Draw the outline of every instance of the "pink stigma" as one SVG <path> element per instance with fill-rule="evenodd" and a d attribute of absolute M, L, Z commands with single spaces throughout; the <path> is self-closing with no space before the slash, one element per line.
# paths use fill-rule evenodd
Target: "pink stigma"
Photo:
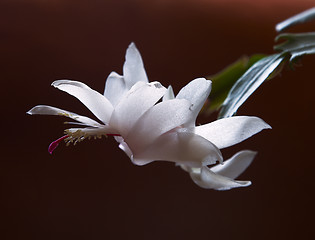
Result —
<path fill-rule="evenodd" d="M 48 151 L 51 155 L 52 153 L 58 146 L 61 141 L 70 136 L 67 135 L 65 135 L 60 138 L 54 141 L 49 145 L 48 150 Z"/>

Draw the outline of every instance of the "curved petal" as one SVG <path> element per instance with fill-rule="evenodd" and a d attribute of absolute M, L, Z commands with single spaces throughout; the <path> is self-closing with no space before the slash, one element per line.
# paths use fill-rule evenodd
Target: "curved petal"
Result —
<path fill-rule="evenodd" d="M 116 136 L 114 137 L 115 139 L 119 144 L 119 148 L 124 151 L 129 158 L 131 158 L 132 154 L 133 155 L 131 150 L 128 145 L 121 136 Z"/>
<path fill-rule="evenodd" d="M 193 133 L 185 132 L 170 132 L 165 134 L 164 134 L 154 141 L 148 148 L 141 152 L 133 152 L 134 154 L 131 159 L 134 164 L 139 165 L 143 165 L 155 161 L 168 161 L 177 163 L 184 164 L 189 167 L 199 167 L 207 165 L 216 163 L 217 161 L 222 162 L 222 156 L 220 150 L 214 145 L 210 142 L 203 138 Z"/>
<path fill-rule="evenodd" d="M 233 179 L 237 178 L 240 175 L 244 172 L 251 163 L 256 155 L 258 153 L 257 152 L 246 150 L 238 152 L 229 159 L 223 162 L 223 164 L 219 164 L 209 169 L 212 171 L 217 174 Z"/>
<path fill-rule="evenodd" d="M 109 100 L 101 94 L 97 92 L 81 82 L 68 80 L 59 80 L 53 82 L 51 85 L 75 97 L 83 103 L 94 115 L 104 123 L 108 123 L 113 110 L 113 107 Z"/>
<path fill-rule="evenodd" d="M 206 166 L 201 168 L 199 173 L 195 171 L 194 172 L 190 172 L 190 175 L 193 181 L 199 186 L 206 189 L 224 190 L 228 190 L 233 188 L 242 187 L 246 187 L 252 184 L 251 183 L 250 181 L 237 181 L 217 174 L 213 172 L 207 167 Z"/>
<path fill-rule="evenodd" d="M 117 105 L 117 104 L 128 90 L 123 76 L 120 75 L 115 72 L 111 72 L 106 81 L 104 93 L 104 95 L 111 103 L 114 107 Z"/>
<path fill-rule="evenodd" d="M 27 114 L 34 115 L 34 114 L 45 115 L 55 115 L 68 117 L 84 124 L 90 126 L 102 126 L 102 125 L 95 121 L 87 117 L 76 114 L 75 113 L 60 109 L 55 107 L 44 105 L 37 105 L 27 112 Z"/>
<path fill-rule="evenodd" d="M 131 43 L 128 48 L 126 52 L 125 61 L 123 68 L 123 74 L 126 84 L 127 88 L 130 89 L 135 83 L 139 81 L 143 82 L 148 83 L 148 79 L 146 74 L 141 56 L 139 52 L 134 43 Z"/>
<path fill-rule="evenodd" d="M 175 99 L 166 101 L 159 103 L 151 108 L 142 115 L 129 132 L 125 140 L 134 151 L 138 151 L 145 148 L 149 145 L 156 139 L 163 134 L 167 132 L 188 122 L 191 118 L 191 110 L 190 112 L 191 103 L 184 99 Z"/>
<path fill-rule="evenodd" d="M 189 83 L 184 87 L 182 88 L 176 97 L 178 99 L 185 99 L 189 101 L 193 104 L 192 110 L 193 114 L 193 118 L 191 122 L 186 126 L 184 127 L 190 127 L 195 125 L 195 122 L 198 115 L 206 100 L 210 93 L 211 89 L 211 81 L 204 78 L 197 78 Z"/>
<path fill-rule="evenodd" d="M 164 94 L 166 90 L 160 83 L 156 82 L 148 83 L 138 82 L 133 86 L 115 108 L 115 109 L 110 120 L 110 125 L 119 130 L 121 135 L 124 137 L 126 136 L 131 128 L 141 116 L 159 100 Z"/>
<path fill-rule="evenodd" d="M 127 146 L 126 142 L 122 142 L 119 144 L 119 148 L 124 151 L 129 158 L 131 158 L 132 154 L 132 152 L 128 145 Z"/>
<path fill-rule="evenodd" d="M 228 147 L 236 144 L 243 141 L 248 138 L 264 129 L 270 129 L 271 127 L 261 119 L 257 117 L 239 116 L 233 117 L 220 119 L 210 123 L 203 125 L 195 127 L 195 133 L 205 138 L 210 141 L 214 144 L 220 149 Z"/>

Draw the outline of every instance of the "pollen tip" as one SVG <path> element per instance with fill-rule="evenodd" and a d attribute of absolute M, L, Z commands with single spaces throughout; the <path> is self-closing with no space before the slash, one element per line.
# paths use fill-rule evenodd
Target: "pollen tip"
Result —
<path fill-rule="evenodd" d="M 64 135 L 64 136 L 54 141 L 49 145 L 48 150 L 49 154 L 52 154 L 53 152 L 58 146 L 60 142 L 68 137 L 68 135 Z"/>
<path fill-rule="evenodd" d="M 54 142 L 53 142 L 49 145 L 48 150 L 49 154 L 53 155 L 52 154 L 53 152 L 57 147 L 59 145 Z"/>

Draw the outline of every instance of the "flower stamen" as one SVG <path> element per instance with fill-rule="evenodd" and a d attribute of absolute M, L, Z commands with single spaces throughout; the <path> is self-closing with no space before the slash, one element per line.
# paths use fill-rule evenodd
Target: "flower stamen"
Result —
<path fill-rule="evenodd" d="M 75 145 L 79 142 L 81 142 L 86 139 L 90 139 L 89 140 L 93 137 L 95 139 L 101 139 L 103 135 L 104 137 L 110 136 L 122 136 L 119 134 L 106 134 L 99 129 L 97 128 L 87 128 L 83 129 L 69 129 L 65 130 L 65 135 L 62 137 L 54 141 L 50 144 L 48 148 L 48 152 L 51 154 L 58 146 L 61 141 L 64 140 L 66 144 L 66 146 L 68 146 L 72 143 L 74 145 Z"/>

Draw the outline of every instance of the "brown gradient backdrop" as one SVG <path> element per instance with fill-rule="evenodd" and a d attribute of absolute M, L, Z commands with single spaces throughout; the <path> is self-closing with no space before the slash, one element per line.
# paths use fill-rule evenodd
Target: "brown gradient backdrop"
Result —
<path fill-rule="evenodd" d="M 282 75 L 264 84 L 238 112 L 242 115 L 257 115 L 273 126 L 273 131 L 265 131 L 246 141 L 223 152 L 227 158 L 238 150 L 251 149 L 259 152 L 254 162 L 240 178 L 245 180 L 250 179 L 254 183 L 251 187 L 224 192 L 220 192 L 198 188 L 185 172 L 170 163 L 158 162 L 142 167 L 134 166 L 111 138 L 94 141 L 86 141 L 74 147 L 60 146 L 51 157 L 47 151 L 48 144 L 62 135 L 65 119 L 45 116 L 28 116 L 24 113 L 36 104 L 48 104 L 91 116 L 88 110 L 76 99 L 51 87 L 50 83 L 57 79 L 72 79 L 84 82 L 98 91 L 103 92 L 105 78 L 113 70 L 121 73 L 126 48 L 131 41 L 135 42 L 142 54 L 150 80 L 159 80 L 165 85 L 172 84 L 177 91 L 192 79 L 215 73 L 244 54 L 263 53 L 273 53 L 274 24 L 289 16 L 312 6 L 313 1 L 257 1 L 256 5 L 241 1 L 138 1 L 28 0 L 0 0 L 1 96 L 1 157 L 0 170 L 1 184 L 0 239 L 152 239 L 310 239 L 313 234 L 314 193 L 314 71 L 315 57 L 309 56 L 304 58 L 301 66 L 294 71 L 284 71 Z M 310 24 L 292 29 L 296 31 L 314 31 L 315 25 Z"/>

